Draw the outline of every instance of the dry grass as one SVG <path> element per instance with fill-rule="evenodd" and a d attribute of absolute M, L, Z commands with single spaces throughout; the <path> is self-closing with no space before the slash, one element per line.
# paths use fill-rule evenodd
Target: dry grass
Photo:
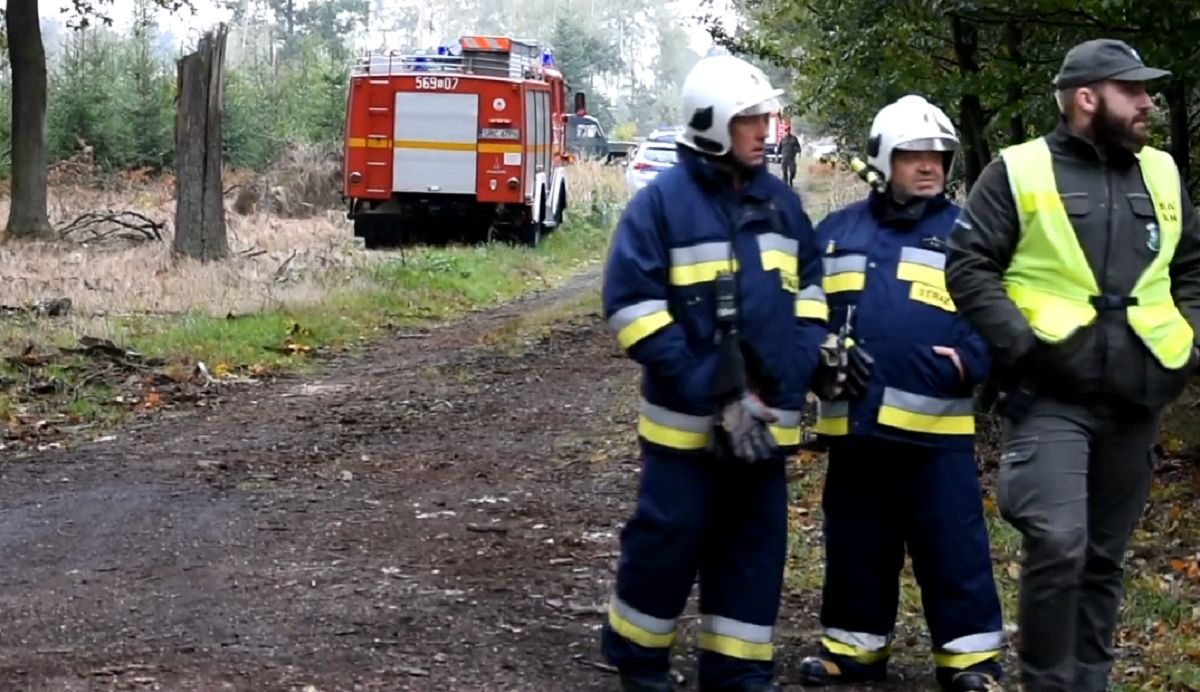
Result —
<path fill-rule="evenodd" d="M 599 220 L 603 224 L 615 223 L 615 216 L 623 208 L 628 197 L 624 179 L 624 168 L 620 166 L 606 166 L 596 162 L 584 162 L 574 164 L 567 170 L 568 200 L 568 214 L 570 218 L 581 218 L 588 215 Z"/>
<path fill-rule="evenodd" d="M 226 262 L 206 264 L 173 257 L 170 248 L 174 204 L 170 185 L 161 182 L 119 192 L 74 187 L 51 190 L 51 222 L 58 228 L 84 213 L 100 210 L 133 210 L 165 225 L 164 241 L 133 244 L 117 241 L 90 244 L 67 241 L 5 244 L 0 247 L 0 274 L 6 286 L 4 304 L 21 305 L 44 299 L 66 297 L 72 301 L 74 319 L 95 334 L 98 318 L 139 313 L 172 314 L 195 310 L 216 316 L 256 312 L 283 304 L 301 304 L 319 299 L 323 292 L 319 282 L 321 273 L 333 267 L 354 267 L 382 260 L 376 253 L 366 253 L 352 236 L 349 223 L 339 213 L 326 213 L 303 220 L 282 220 L 259 214 L 244 217 L 229 213 L 226 218 L 232 257 Z M 7 217 L 8 199 L 0 199 L 0 216 Z"/>
<path fill-rule="evenodd" d="M 317 211 L 307 218 L 279 218 L 259 211 L 242 217 L 231 210 L 236 192 L 227 196 L 227 226 L 232 256 L 227 261 L 209 264 L 173 257 L 170 248 L 174 206 L 171 180 L 131 182 L 111 191 L 76 185 L 51 188 L 50 222 L 59 228 L 88 212 L 133 210 L 165 225 L 164 241 L 134 244 L 118 241 L 87 244 L 68 241 L 0 244 L 0 275 L 6 287 L 2 304 L 14 306 L 62 296 L 72 300 L 72 331 L 104 336 L 104 317 L 138 314 L 168 315 L 196 311 L 213 316 L 254 313 L 285 306 L 300 306 L 321 300 L 330 289 L 327 279 L 330 270 L 343 269 L 350 273 L 395 259 L 395 253 L 365 251 L 341 211 Z M 582 220 L 620 208 L 625 199 L 623 181 L 618 168 L 583 163 L 569 169 L 569 219 Z M 0 196 L 0 218 L 7 218 L 9 200 Z M 227 186 L 247 176 L 231 174 Z"/>
<path fill-rule="evenodd" d="M 867 196 L 870 187 L 855 174 L 839 164 L 833 165 L 825 164 L 811 158 L 801 158 L 797 164 L 797 181 L 801 197 L 810 216 L 815 224 L 829 213 Z"/>

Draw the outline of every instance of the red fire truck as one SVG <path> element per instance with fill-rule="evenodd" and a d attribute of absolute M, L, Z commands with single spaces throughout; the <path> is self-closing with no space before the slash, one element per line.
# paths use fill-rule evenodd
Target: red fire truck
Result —
<path fill-rule="evenodd" d="M 455 45 L 439 48 L 435 53 L 393 51 L 363 57 L 352 71 L 347 101 L 344 152 L 344 194 L 355 233 L 370 248 L 389 246 L 410 240 L 435 240 L 453 235 L 505 237 L 536 247 L 544 234 L 561 224 L 567 203 L 564 150 L 567 86 L 562 73 L 553 66 L 552 55 L 534 42 L 492 36 L 462 36 Z"/>

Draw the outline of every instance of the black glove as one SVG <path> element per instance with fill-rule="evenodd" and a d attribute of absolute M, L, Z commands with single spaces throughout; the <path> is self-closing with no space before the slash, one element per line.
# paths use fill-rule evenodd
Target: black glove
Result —
<path fill-rule="evenodd" d="M 768 425 L 776 421 L 777 417 L 755 394 L 746 393 L 738 399 L 728 402 L 720 409 L 717 419 L 717 428 L 714 437 L 722 436 L 727 446 L 726 452 L 741 460 L 750 463 L 767 460 L 773 456 L 777 447 Z"/>
<path fill-rule="evenodd" d="M 853 400 L 861 397 L 866 393 L 874 368 L 873 358 L 862 348 L 854 344 L 852 339 L 830 333 L 820 348 L 820 360 L 813 378 L 812 390 L 819 398 L 829 401 L 841 399 Z"/>

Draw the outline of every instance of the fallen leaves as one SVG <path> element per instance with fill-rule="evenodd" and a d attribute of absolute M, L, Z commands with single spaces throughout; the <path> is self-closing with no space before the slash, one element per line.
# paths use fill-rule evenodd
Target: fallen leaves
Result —
<path fill-rule="evenodd" d="M 1200 561 L 1194 558 L 1189 560 L 1177 559 L 1172 559 L 1170 562 L 1171 569 L 1175 572 L 1183 575 L 1190 579 L 1200 579 Z"/>

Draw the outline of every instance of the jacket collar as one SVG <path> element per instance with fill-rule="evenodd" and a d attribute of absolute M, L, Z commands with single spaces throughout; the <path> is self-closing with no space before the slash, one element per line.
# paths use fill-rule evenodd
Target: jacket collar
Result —
<path fill-rule="evenodd" d="M 765 162 L 757 167 L 744 170 L 745 184 L 740 191 L 734 189 L 731 164 L 722 158 L 717 158 L 702 154 L 682 145 L 678 145 L 677 156 L 687 172 L 705 191 L 730 200 L 739 201 L 745 199 L 761 202 L 769 200 L 772 196 L 769 189 L 768 171 Z"/>
<path fill-rule="evenodd" d="M 1123 147 L 1110 144 L 1095 145 L 1072 131 L 1064 119 L 1061 115 L 1056 129 L 1048 137 L 1049 143 L 1061 152 L 1076 158 L 1093 163 L 1103 163 L 1122 168 L 1132 166 L 1136 160 L 1136 155 Z"/>
<path fill-rule="evenodd" d="M 940 212 L 949 205 L 949 201 L 943 193 L 931 198 L 915 198 L 903 204 L 896 201 L 890 194 L 871 191 L 868 200 L 868 207 L 873 217 L 882 224 L 897 227 L 906 228 L 916 224 L 923 220 Z"/>

